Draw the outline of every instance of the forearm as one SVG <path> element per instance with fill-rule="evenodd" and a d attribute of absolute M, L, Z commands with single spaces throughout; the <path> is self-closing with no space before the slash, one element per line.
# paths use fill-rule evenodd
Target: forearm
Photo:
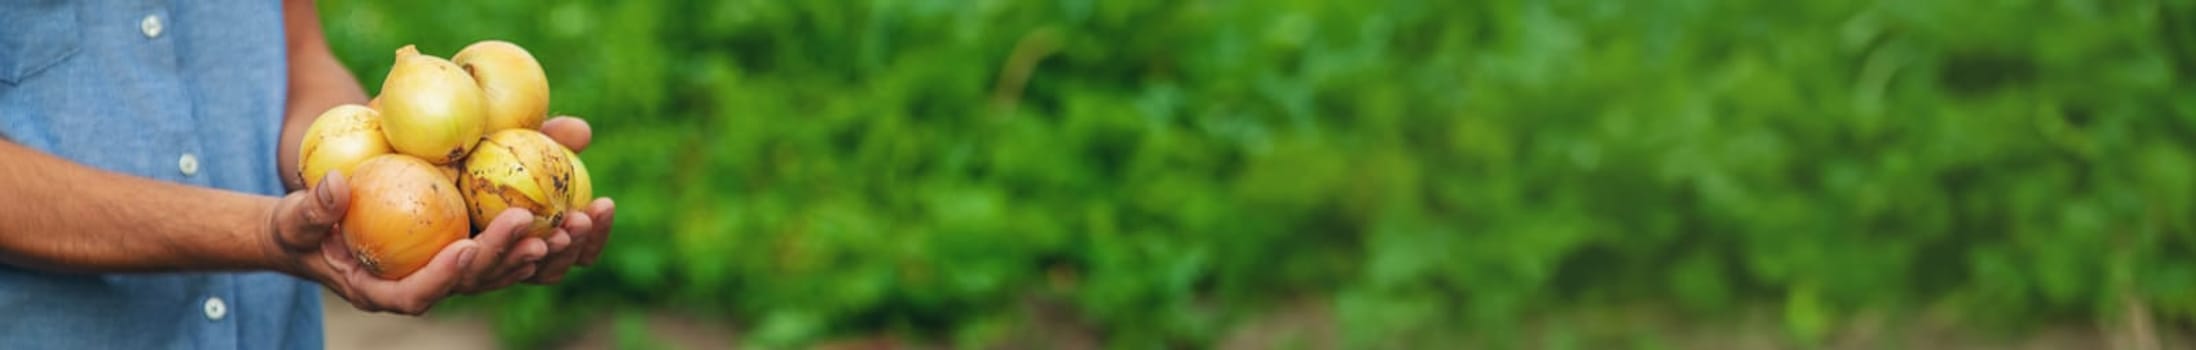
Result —
<path fill-rule="evenodd" d="M 289 36 L 287 47 L 289 54 L 289 94 L 280 145 L 277 151 L 280 176 L 289 190 L 303 189 L 303 181 L 296 172 L 299 156 L 296 151 L 305 131 L 320 113 L 340 104 L 363 104 L 367 102 L 367 96 L 350 71 L 335 57 L 324 39 L 316 11 L 311 1 L 290 1 L 285 4 L 285 26 Z"/>
<path fill-rule="evenodd" d="M 12 143 L 0 142 L 0 176 L 0 204 L 0 258 L 0 263 L 47 271 L 92 273 L 215 270 L 295 270 L 271 240 L 270 217 L 278 199 L 151 180 L 83 166 Z"/>

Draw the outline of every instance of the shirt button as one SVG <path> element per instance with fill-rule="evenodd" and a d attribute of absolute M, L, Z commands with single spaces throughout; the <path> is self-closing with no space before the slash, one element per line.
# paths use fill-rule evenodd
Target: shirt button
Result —
<path fill-rule="evenodd" d="M 185 153 L 178 159 L 178 167 L 182 174 L 188 176 L 195 175 L 199 167 L 198 159 L 193 154 Z"/>
<path fill-rule="evenodd" d="M 149 38 L 157 38 L 161 33 L 163 29 L 161 21 L 158 15 L 147 15 L 140 23 L 141 30 L 144 35 Z"/>
<path fill-rule="evenodd" d="M 217 297 L 209 297 L 204 304 L 204 313 L 209 320 L 220 320 L 224 318 L 227 311 L 225 302 L 221 299 Z"/>

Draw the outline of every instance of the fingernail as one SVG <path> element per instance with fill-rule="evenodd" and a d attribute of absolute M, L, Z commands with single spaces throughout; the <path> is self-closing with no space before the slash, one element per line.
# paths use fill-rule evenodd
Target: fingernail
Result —
<path fill-rule="evenodd" d="M 313 192 L 319 204 L 326 205 L 332 205 L 334 201 L 330 190 L 325 188 L 316 188 Z"/>
<path fill-rule="evenodd" d="M 479 248 L 477 247 L 468 247 L 462 252 L 460 254 L 458 262 L 460 268 L 469 268 Z"/>

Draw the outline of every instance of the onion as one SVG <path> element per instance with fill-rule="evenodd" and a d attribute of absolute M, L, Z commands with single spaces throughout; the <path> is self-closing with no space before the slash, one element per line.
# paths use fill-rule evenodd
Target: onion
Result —
<path fill-rule="evenodd" d="M 537 60 L 525 49 L 509 42 L 491 40 L 473 43 L 452 56 L 452 61 L 469 73 L 484 94 L 487 132 L 516 128 L 537 129 L 541 126 L 547 113 L 550 93 L 548 82 L 543 69 Z"/>
<path fill-rule="evenodd" d="M 340 225 L 345 243 L 364 268 L 378 277 L 393 280 L 407 276 L 423 267 L 446 246 L 467 237 L 469 222 L 465 212 L 466 204 L 457 187 L 426 161 L 406 155 L 391 154 L 373 157 L 357 165 L 355 173 L 350 179 L 351 203 Z"/>
<path fill-rule="evenodd" d="M 392 153 L 391 147 L 384 137 L 379 115 L 376 111 L 360 105 L 346 104 L 329 109 L 315 119 L 306 131 L 299 148 L 298 176 L 309 187 L 315 186 L 330 171 L 350 172 L 356 164 L 374 156 Z"/>
<path fill-rule="evenodd" d="M 561 223 L 571 201 L 569 190 L 573 180 L 573 167 L 570 161 L 570 151 L 540 132 L 529 129 L 505 129 L 489 135 L 467 160 L 458 184 L 465 192 L 465 198 L 471 210 L 475 230 L 483 230 L 490 220 L 508 208 L 523 208 L 532 212 L 535 220 L 524 230 L 529 236 L 546 237 Z"/>
<path fill-rule="evenodd" d="M 572 164 L 573 172 L 573 181 L 570 187 L 570 208 L 584 210 L 593 199 L 593 189 L 589 172 L 581 157 L 567 149 L 566 153 Z"/>
<path fill-rule="evenodd" d="M 385 136 L 395 150 L 435 164 L 445 164 L 463 158 L 484 133 L 484 119 L 483 94 L 470 76 L 457 66 L 440 58 L 421 54 L 412 46 L 406 46 L 397 51 L 398 58 L 385 79 L 378 100 L 382 113 Z"/>

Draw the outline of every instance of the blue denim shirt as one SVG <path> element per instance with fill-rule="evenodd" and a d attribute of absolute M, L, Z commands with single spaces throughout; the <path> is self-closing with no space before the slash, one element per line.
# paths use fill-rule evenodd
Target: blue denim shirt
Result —
<path fill-rule="evenodd" d="M 264 195 L 282 194 L 276 156 L 286 96 L 286 62 L 281 5 L 277 0 L 87 1 L 12 0 L 0 6 L 0 135 L 15 143 L 99 169 L 166 181 Z M 318 285 L 276 273 L 56 274 L 0 265 L 0 348 L 13 349 L 277 349 L 323 347 Z"/>

